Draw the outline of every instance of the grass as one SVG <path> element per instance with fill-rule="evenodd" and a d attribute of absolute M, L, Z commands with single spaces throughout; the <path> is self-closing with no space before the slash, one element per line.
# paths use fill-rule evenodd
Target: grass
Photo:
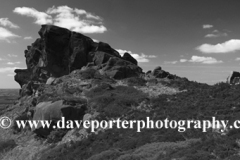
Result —
<path fill-rule="evenodd" d="M 0 154 L 3 154 L 9 150 L 14 148 L 15 146 L 16 148 L 16 144 L 17 145 L 13 139 L 9 139 L 7 140 L 0 140 Z"/>

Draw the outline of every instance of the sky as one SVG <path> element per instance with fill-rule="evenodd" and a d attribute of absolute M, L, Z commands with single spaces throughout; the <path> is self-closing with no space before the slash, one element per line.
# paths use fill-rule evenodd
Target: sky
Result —
<path fill-rule="evenodd" d="M 240 71 L 240 0 L 141 0 L 40 0 L 1 0 L 0 13 L 0 88 L 19 88 L 19 84 L 14 81 L 14 69 L 19 68 L 26 68 L 24 50 L 35 41 L 39 37 L 38 32 L 43 24 L 51 24 L 66 28 L 83 34 L 95 40 L 108 43 L 121 54 L 127 51 L 138 60 L 140 66 L 145 72 L 159 66 L 164 70 L 182 77 L 186 77 L 190 80 L 204 83 L 213 84 L 223 81 L 230 75 L 231 71 Z"/>

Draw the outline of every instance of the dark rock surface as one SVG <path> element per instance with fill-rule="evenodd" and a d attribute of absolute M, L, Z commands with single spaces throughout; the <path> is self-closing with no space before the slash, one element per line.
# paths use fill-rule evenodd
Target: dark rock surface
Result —
<path fill-rule="evenodd" d="M 45 83 L 49 77 L 60 77 L 64 75 L 67 75 L 73 71 L 73 70 L 80 69 L 85 66 L 98 66 L 99 68 L 104 67 L 103 64 L 107 65 L 104 70 L 108 74 L 112 75 L 112 77 L 125 78 L 129 76 L 138 75 L 141 71 L 140 67 L 137 66 L 137 62 L 130 54 L 126 54 L 122 58 L 119 53 L 115 50 L 108 44 L 103 42 L 96 43 L 90 38 L 79 33 L 73 32 L 66 29 L 51 25 L 43 25 L 39 32 L 40 37 L 32 45 L 27 47 L 25 51 L 26 62 L 27 66 L 27 70 L 15 70 L 16 74 L 15 79 L 20 85 L 21 87 L 25 84 L 30 81 Z M 112 65 L 110 68 L 108 61 L 112 58 L 116 58 L 113 65 L 119 65 L 114 67 Z M 136 74 L 131 72 L 138 72 Z M 127 63 L 126 61 L 130 62 L 132 63 Z M 119 63 L 115 63 L 116 61 Z"/>
<path fill-rule="evenodd" d="M 131 77 L 135 77 L 139 76 L 142 72 L 142 69 L 136 65 L 128 61 L 126 61 L 116 57 L 111 57 L 104 68 L 103 69 L 103 70 L 106 74 L 107 75 L 112 78 L 117 79 L 121 79 Z"/>
<path fill-rule="evenodd" d="M 26 69 L 16 69 L 15 72 L 16 74 L 14 78 L 16 82 L 18 82 L 21 87 L 25 84 L 26 84 L 30 81 L 31 77 L 31 73 Z"/>
<path fill-rule="evenodd" d="M 130 54 L 126 52 L 126 54 L 125 52 L 122 58 L 127 61 L 131 62 L 136 65 L 138 65 L 138 64 L 137 60 L 133 58 Z"/>
<path fill-rule="evenodd" d="M 152 72 L 150 71 L 149 71 L 144 75 L 149 78 L 151 77 L 160 78 L 165 78 L 172 79 L 176 78 L 176 76 L 171 74 L 170 73 L 163 70 L 162 71 L 162 67 L 159 66 L 155 68 Z"/>
<path fill-rule="evenodd" d="M 239 84 L 240 82 L 239 78 L 240 80 L 240 73 L 236 71 L 233 71 L 228 78 L 228 80 L 227 80 L 229 84 Z"/>

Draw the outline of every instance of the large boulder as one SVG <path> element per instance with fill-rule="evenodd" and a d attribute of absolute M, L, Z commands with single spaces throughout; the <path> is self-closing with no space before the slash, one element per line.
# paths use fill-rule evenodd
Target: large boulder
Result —
<path fill-rule="evenodd" d="M 62 117 L 65 117 L 65 120 L 82 120 L 83 117 L 85 113 L 86 105 L 87 102 L 86 101 L 81 104 L 73 106 L 66 103 L 65 104 L 63 100 L 58 100 L 60 101 L 50 102 L 52 101 L 43 102 L 39 103 L 36 107 L 36 110 L 33 117 L 33 120 L 37 121 L 41 120 L 51 121 L 51 124 L 54 125 L 57 121 L 62 119 Z M 52 126 L 49 128 L 43 127 L 40 122 L 37 127 L 32 129 L 37 135 L 43 136 L 47 136 L 50 132 L 51 131 L 53 126 Z"/>
<path fill-rule="evenodd" d="M 125 52 L 127 53 L 124 53 L 123 58 L 122 56 L 123 59 L 132 63 L 136 65 L 138 65 L 138 63 L 136 59 L 132 57 L 129 53 Z"/>
<path fill-rule="evenodd" d="M 99 42 L 97 46 L 96 51 L 100 51 L 105 52 L 115 57 L 119 57 L 120 58 L 121 57 L 119 53 L 115 50 L 112 48 L 111 47 L 109 44 L 103 42 Z"/>
<path fill-rule="evenodd" d="M 137 62 L 129 53 L 125 53 L 123 57 L 107 43 L 101 42 L 98 43 L 93 41 L 92 39 L 79 33 L 71 31 L 67 29 L 51 25 L 42 25 L 42 26 L 39 32 L 40 37 L 32 45 L 28 46 L 26 51 L 25 49 L 25 53 L 27 69 L 23 70 L 15 70 L 16 74 L 15 79 L 23 88 L 24 84 L 26 89 L 28 89 L 26 84 L 30 81 L 40 84 L 52 84 L 56 82 L 50 77 L 59 78 L 63 76 L 68 75 L 73 71 L 78 70 L 84 68 L 92 68 L 98 70 L 101 75 L 106 75 L 112 78 L 116 79 L 120 79 L 138 76 L 142 74 L 142 70 L 138 65 L 137 67 Z M 24 95 L 28 95 L 31 92 L 25 92 L 27 93 Z M 82 74 L 86 75 L 85 73 L 81 72 L 81 76 Z M 88 78 L 92 78 L 91 76 Z"/>
<path fill-rule="evenodd" d="M 154 77 L 159 78 L 167 78 L 167 77 L 171 79 L 172 79 L 172 77 L 169 72 L 167 72 L 163 70 L 161 70 L 163 69 L 159 66 L 155 68 L 152 73 Z"/>
<path fill-rule="evenodd" d="M 84 66 L 88 64 L 88 53 L 96 48 L 92 44 L 94 43 L 92 39 L 83 35 L 79 33 L 69 31 L 68 29 L 62 28 L 56 26 L 48 25 L 43 25 L 39 33 L 40 37 L 32 45 L 27 47 L 27 50 L 25 50 L 25 53 L 27 68 L 31 75 L 31 80 L 39 81 L 45 83 L 50 76 L 59 77 L 70 73 L 72 70 L 79 69 Z"/>
<path fill-rule="evenodd" d="M 116 57 L 111 57 L 102 70 L 108 76 L 115 79 L 122 79 L 132 77 L 136 77 L 142 74 L 142 69 L 136 65 L 128 61 L 126 61 Z"/>
<path fill-rule="evenodd" d="M 239 78 L 240 80 L 240 73 L 236 71 L 232 71 L 234 72 L 231 72 L 230 76 L 228 77 L 227 82 L 230 84 L 239 84 L 240 82 Z"/>

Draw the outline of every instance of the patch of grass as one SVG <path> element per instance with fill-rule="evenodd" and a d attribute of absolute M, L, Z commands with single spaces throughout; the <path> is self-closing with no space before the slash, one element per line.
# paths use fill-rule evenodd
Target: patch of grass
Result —
<path fill-rule="evenodd" d="M 145 79 L 138 77 L 132 77 L 128 78 L 124 79 L 124 80 L 127 84 L 129 86 L 145 86 L 147 81 Z"/>
<path fill-rule="evenodd" d="M 11 149 L 12 149 L 17 146 L 16 142 L 12 139 L 7 139 L 9 140 L 0 140 L 0 154 L 5 152 Z"/>
<path fill-rule="evenodd" d="M 62 139 L 66 134 L 68 131 L 68 130 L 57 129 L 52 131 L 51 132 L 48 136 L 47 139 L 48 144 L 49 143 L 56 143 L 62 140 Z"/>
<path fill-rule="evenodd" d="M 125 86 L 118 86 L 114 88 L 108 85 L 104 84 L 103 84 L 86 93 L 86 97 L 91 97 L 90 102 L 89 102 L 91 107 L 98 112 L 99 112 L 108 117 L 118 117 L 122 116 L 127 113 L 130 109 L 132 105 L 136 105 L 146 98 L 147 98 L 147 94 L 143 93 L 143 92 L 138 90 L 133 87 Z"/>

